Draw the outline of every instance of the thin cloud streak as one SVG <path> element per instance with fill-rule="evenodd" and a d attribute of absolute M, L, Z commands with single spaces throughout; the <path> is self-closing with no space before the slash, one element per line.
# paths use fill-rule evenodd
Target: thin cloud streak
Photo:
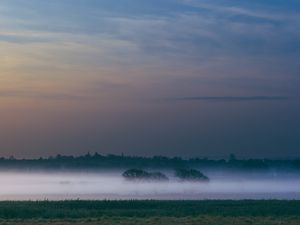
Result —
<path fill-rule="evenodd" d="M 177 98 L 174 100 L 181 101 L 207 101 L 226 102 L 247 101 L 282 101 L 289 100 L 290 98 L 286 96 L 196 96 L 192 97 L 187 97 Z"/>

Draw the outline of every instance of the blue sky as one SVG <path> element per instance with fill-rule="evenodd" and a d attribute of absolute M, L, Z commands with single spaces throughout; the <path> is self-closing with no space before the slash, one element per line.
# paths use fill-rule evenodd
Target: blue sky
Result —
<path fill-rule="evenodd" d="M 152 155 L 156 154 L 194 156 L 224 156 L 232 152 L 245 157 L 299 157 L 300 137 L 299 96 L 300 74 L 300 2 L 291 0 L 255 1 L 207 0 L 122 0 L 115 2 L 108 0 L 2 0 L 0 4 L 0 114 L 3 120 L 3 128 L 0 132 L 0 154 L 27 157 L 56 154 L 82 154 L 88 151 L 104 153 L 124 153 L 138 155 Z"/>

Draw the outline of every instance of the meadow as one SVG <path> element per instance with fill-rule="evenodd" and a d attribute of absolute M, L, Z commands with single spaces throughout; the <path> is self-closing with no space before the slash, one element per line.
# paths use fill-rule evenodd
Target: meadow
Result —
<path fill-rule="evenodd" d="M 163 225 L 228 225 L 279 225 L 283 224 L 300 225 L 300 201 L 259 200 L 227 201 L 216 200 L 200 201 L 134 201 L 83 201 L 77 200 L 75 201 L 25 201 L 19 202 L 7 201 L 0 202 L 0 224 L 18 224 L 22 225 L 31 224 L 54 224 L 59 225 L 80 224 L 97 225 L 95 224 L 112 225 L 134 225 L 147 224 L 152 225 L 156 224 Z"/>

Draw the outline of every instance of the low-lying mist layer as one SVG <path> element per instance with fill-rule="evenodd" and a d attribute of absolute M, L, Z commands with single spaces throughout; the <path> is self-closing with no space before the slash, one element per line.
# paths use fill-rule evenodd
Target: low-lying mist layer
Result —
<path fill-rule="evenodd" d="M 247 177 L 247 174 L 230 176 L 230 174 L 219 176 L 215 174 L 210 175 L 210 181 L 205 183 L 193 182 L 181 182 L 169 173 L 170 180 L 166 182 L 155 182 L 127 181 L 121 176 L 121 172 L 103 173 L 24 173 L 1 172 L 0 177 L 1 182 L 0 189 L 0 200 L 28 200 L 47 199 L 51 200 L 64 199 L 143 199 L 300 199 L 300 181 L 299 177 L 287 176 L 282 175 L 276 178 L 267 176 L 253 175 Z"/>

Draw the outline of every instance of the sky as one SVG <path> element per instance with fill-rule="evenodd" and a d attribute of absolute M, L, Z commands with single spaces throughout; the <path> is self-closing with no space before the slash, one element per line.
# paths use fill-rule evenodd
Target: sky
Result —
<path fill-rule="evenodd" d="M 67 155 L 77 155 L 96 152 L 103 154 L 120 154 L 148 156 L 157 155 L 192 157 L 226 157 L 231 153 L 248 158 L 287 158 L 300 157 L 300 4 L 297 0 L 267 0 L 261 1 L 229 0 L 62 0 L 0 0 L 0 155 L 30 158 L 60 154 Z"/>

